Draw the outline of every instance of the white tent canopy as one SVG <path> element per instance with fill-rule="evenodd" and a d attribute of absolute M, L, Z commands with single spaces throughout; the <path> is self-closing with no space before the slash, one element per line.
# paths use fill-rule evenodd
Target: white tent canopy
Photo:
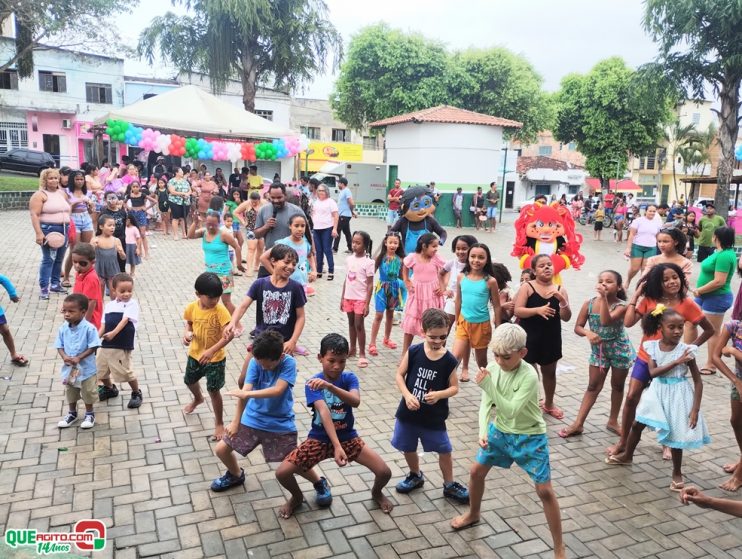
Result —
<path fill-rule="evenodd" d="M 114 110 L 95 120 L 95 124 L 104 124 L 108 118 L 126 121 L 141 127 L 157 129 L 165 133 L 171 132 L 185 135 L 214 136 L 228 138 L 277 138 L 297 134 L 268 120 L 234 106 L 212 95 L 193 85 L 186 85 L 125 107 Z"/>

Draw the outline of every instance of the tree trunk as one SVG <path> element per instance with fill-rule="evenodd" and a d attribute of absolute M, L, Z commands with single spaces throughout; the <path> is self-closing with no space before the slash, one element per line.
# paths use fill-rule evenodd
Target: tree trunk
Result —
<path fill-rule="evenodd" d="M 243 105 L 246 111 L 255 113 L 255 99 L 257 87 L 257 72 L 256 61 L 248 54 L 243 54 L 241 62 L 241 81 L 243 89 Z"/>
<path fill-rule="evenodd" d="M 739 130 L 739 92 L 741 79 L 737 77 L 727 79 L 722 82 L 719 96 L 721 104 L 719 115 L 719 142 L 722 154 L 718 165 L 717 180 L 717 187 L 715 197 L 716 212 L 725 219 L 728 215 L 730 184 L 733 175 L 734 159 L 734 152 Z"/>

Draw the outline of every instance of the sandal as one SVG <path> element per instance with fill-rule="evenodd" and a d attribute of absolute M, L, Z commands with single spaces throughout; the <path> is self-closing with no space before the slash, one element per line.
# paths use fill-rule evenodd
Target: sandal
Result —
<path fill-rule="evenodd" d="M 681 492 L 684 488 L 684 482 L 676 482 L 673 480 L 670 485 L 670 490 L 674 492 Z"/>
<path fill-rule="evenodd" d="M 384 339 L 383 341 L 383 345 L 388 348 L 393 350 L 397 349 L 398 345 L 394 342 L 389 339 Z"/>
<path fill-rule="evenodd" d="M 15 365 L 20 367 L 24 367 L 28 366 L 30 361 L 24 356 L 20 354 L 15 358 L 10 361 Z"/>
<path fill-rule="evenodd" d="M 323 274 L 322 272 L 318 272 L 316 276 L 318 278 L 322 278 Z"/>
<path fill-rule="evenodd" d="M 72 284 L 69 279 L 64 279 L 61 283 L 62 287 L 69 288 L 73 287 L 72 286 Z"/>
<path fill-rule="evenodd" d="M 564 413 L 561 409 L 556 406 L 552 408 L 546 408 L 543 401 L 539 402 L 539 406 L 543 413 L 550 415 L 556 419 L 560 420 L 564 418 Z"/>
<path fill-rule="evenodd" d="M 709 368 L 701 368 L 700 370 L 700 374 L 707 376 L 715 375 L 716 373 L 716 371 Z"/>
<path fill-rule="evenodd" d="M 334 275 L 333 273 L 329 273 L 327 277 L 328 282 L 329 281 L 332 281 L 334 279 Z"/>
<path fill-rule="evenodd" d="M 372 356 L 377 356 L 379 355 L 377 347 L 375 344 L 370 344 L 368 348 L 369 354 Z"/>
<path fill-rule="evenodd" d="M 459 376 L 459 381 L 462 382 L 470 382 L 468 371 L 464 372 L 463 371 L 460 377 Z"/>
<path fill-rule="evenodd" d="M 605 458 L 604 461 L 606 464 L 616 466 L 628 466 L 633 465 L 631 461 L 626 462 L 618 460 L 614 455 L 612 455 Z"/>
<path fill-rule="evenodd" d="M 358 367 L 360 368 L 364 368 L 368 367 L 369 363 L 367 359 L 364 357 L 358 359 Z"/>

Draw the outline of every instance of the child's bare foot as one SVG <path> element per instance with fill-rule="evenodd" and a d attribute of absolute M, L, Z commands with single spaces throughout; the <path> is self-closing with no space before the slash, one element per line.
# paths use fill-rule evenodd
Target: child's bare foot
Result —
<path fill-rule="evenodd" d="M 736 463 L 729 463 L 724 465 L 722 470 L 726 473 L 730 474 L 734 473 L 739 463 L 735 462 Z"/>
<path fill-rule="evenodd" d="M 735 476 L 732 476 L 725 482 L 718 486 L 723 490 L 731 492 L 735 492 L 742 488 L 742 479 Z"/>
<path fill-rule="evenodd" d="M 479 516 L 473 516 L 470 511 L 462 515 L 456 517 L 450 522 L 451 527 L 455 530 L 459 530 L 470 527 L 479 522 L 480 518 Z"/>
<path fill-rule="evenodd" d="M 672 455 L 671 450 L 669 447 L 663 446 L 662 449 L 662 458 L 667 461 L 672 460 Z"/>
<path fill-rule="evenodd" d="M 613 433 L 620 437 L 622 435 L 622 431 L 620 425 L 616 422 L 609 422 L 606 424 L 606 428 L 608 431 Z"/>
<path fill-rule="evenodd" d="M 279 508 L 279 516 L 284 519 L 290 518 L 293 514 L 303 503 L 303 496 L 295 497 L 297 496 L 292 496 L 284 505 Z"/>
<path fill-rule="evenodd" d="M 565 548 L 566 547 L 562 546 L 558 549 L 554 549 L 554 558 L 557 559 L 566 559 L 566 553 Z"/>
<path fill-rule="evenodd" d="M 195 399 L 184 407 L 183 409 L 184 413 L 188 414 L 192 414 L 198 405 L 202 404 L 204 401 L 203 397 L 198 399 Z"/>
<path fill-rule="evenodd" d="M 351 348 L 348 354 L 348 358 L 352 358 L 356 357 L 356 350 L 357 349 Z"/>
<path fill-rule="evenodd" d="M 380 508 L 384 513 L 389 514 L 394 507 L 393 503 L 385 496 L 381 493 L 375 494 L 372 493 L 372 497 L 374 501 L 378 504 Z"/>
<path fill-rule="evenodd" d="M 469 373 L 468 369 L 464 368 L 461 373 L 459 380 L 462 382 L 469 382 L 470 380 Z"/>
<path fill-rule="evenodd" d="M 580 435 L 583 433 L 582 427 L 575 424 L 569 426 L 562 429 L 558 432 L 558 436 L 562 438 L 567 438 Z"/>
<path fill-rule="evenodd" d="M 215 427 L 215 431 L 211 438 L 211 441 L 221 441 L 225 433 L 224 425 L 216 425 Z"/>

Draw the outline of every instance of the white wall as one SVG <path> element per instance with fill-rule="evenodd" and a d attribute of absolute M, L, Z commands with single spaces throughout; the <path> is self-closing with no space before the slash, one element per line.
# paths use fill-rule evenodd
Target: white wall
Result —
<path fill-rule="evenodd" d="M 450 190 L 444 185 L 487 185 L 501 175 L 503 169 L 498 169 L 498 161 L 501 161 L 502 127 L 477 125 L 425 123 L 404 123 L 387 127 L 386 138 L 387 164 L 397 165 L 400 179 L 404 182 L 414 182 L 425 184 L 432 180 L 443 190 Z"/>

